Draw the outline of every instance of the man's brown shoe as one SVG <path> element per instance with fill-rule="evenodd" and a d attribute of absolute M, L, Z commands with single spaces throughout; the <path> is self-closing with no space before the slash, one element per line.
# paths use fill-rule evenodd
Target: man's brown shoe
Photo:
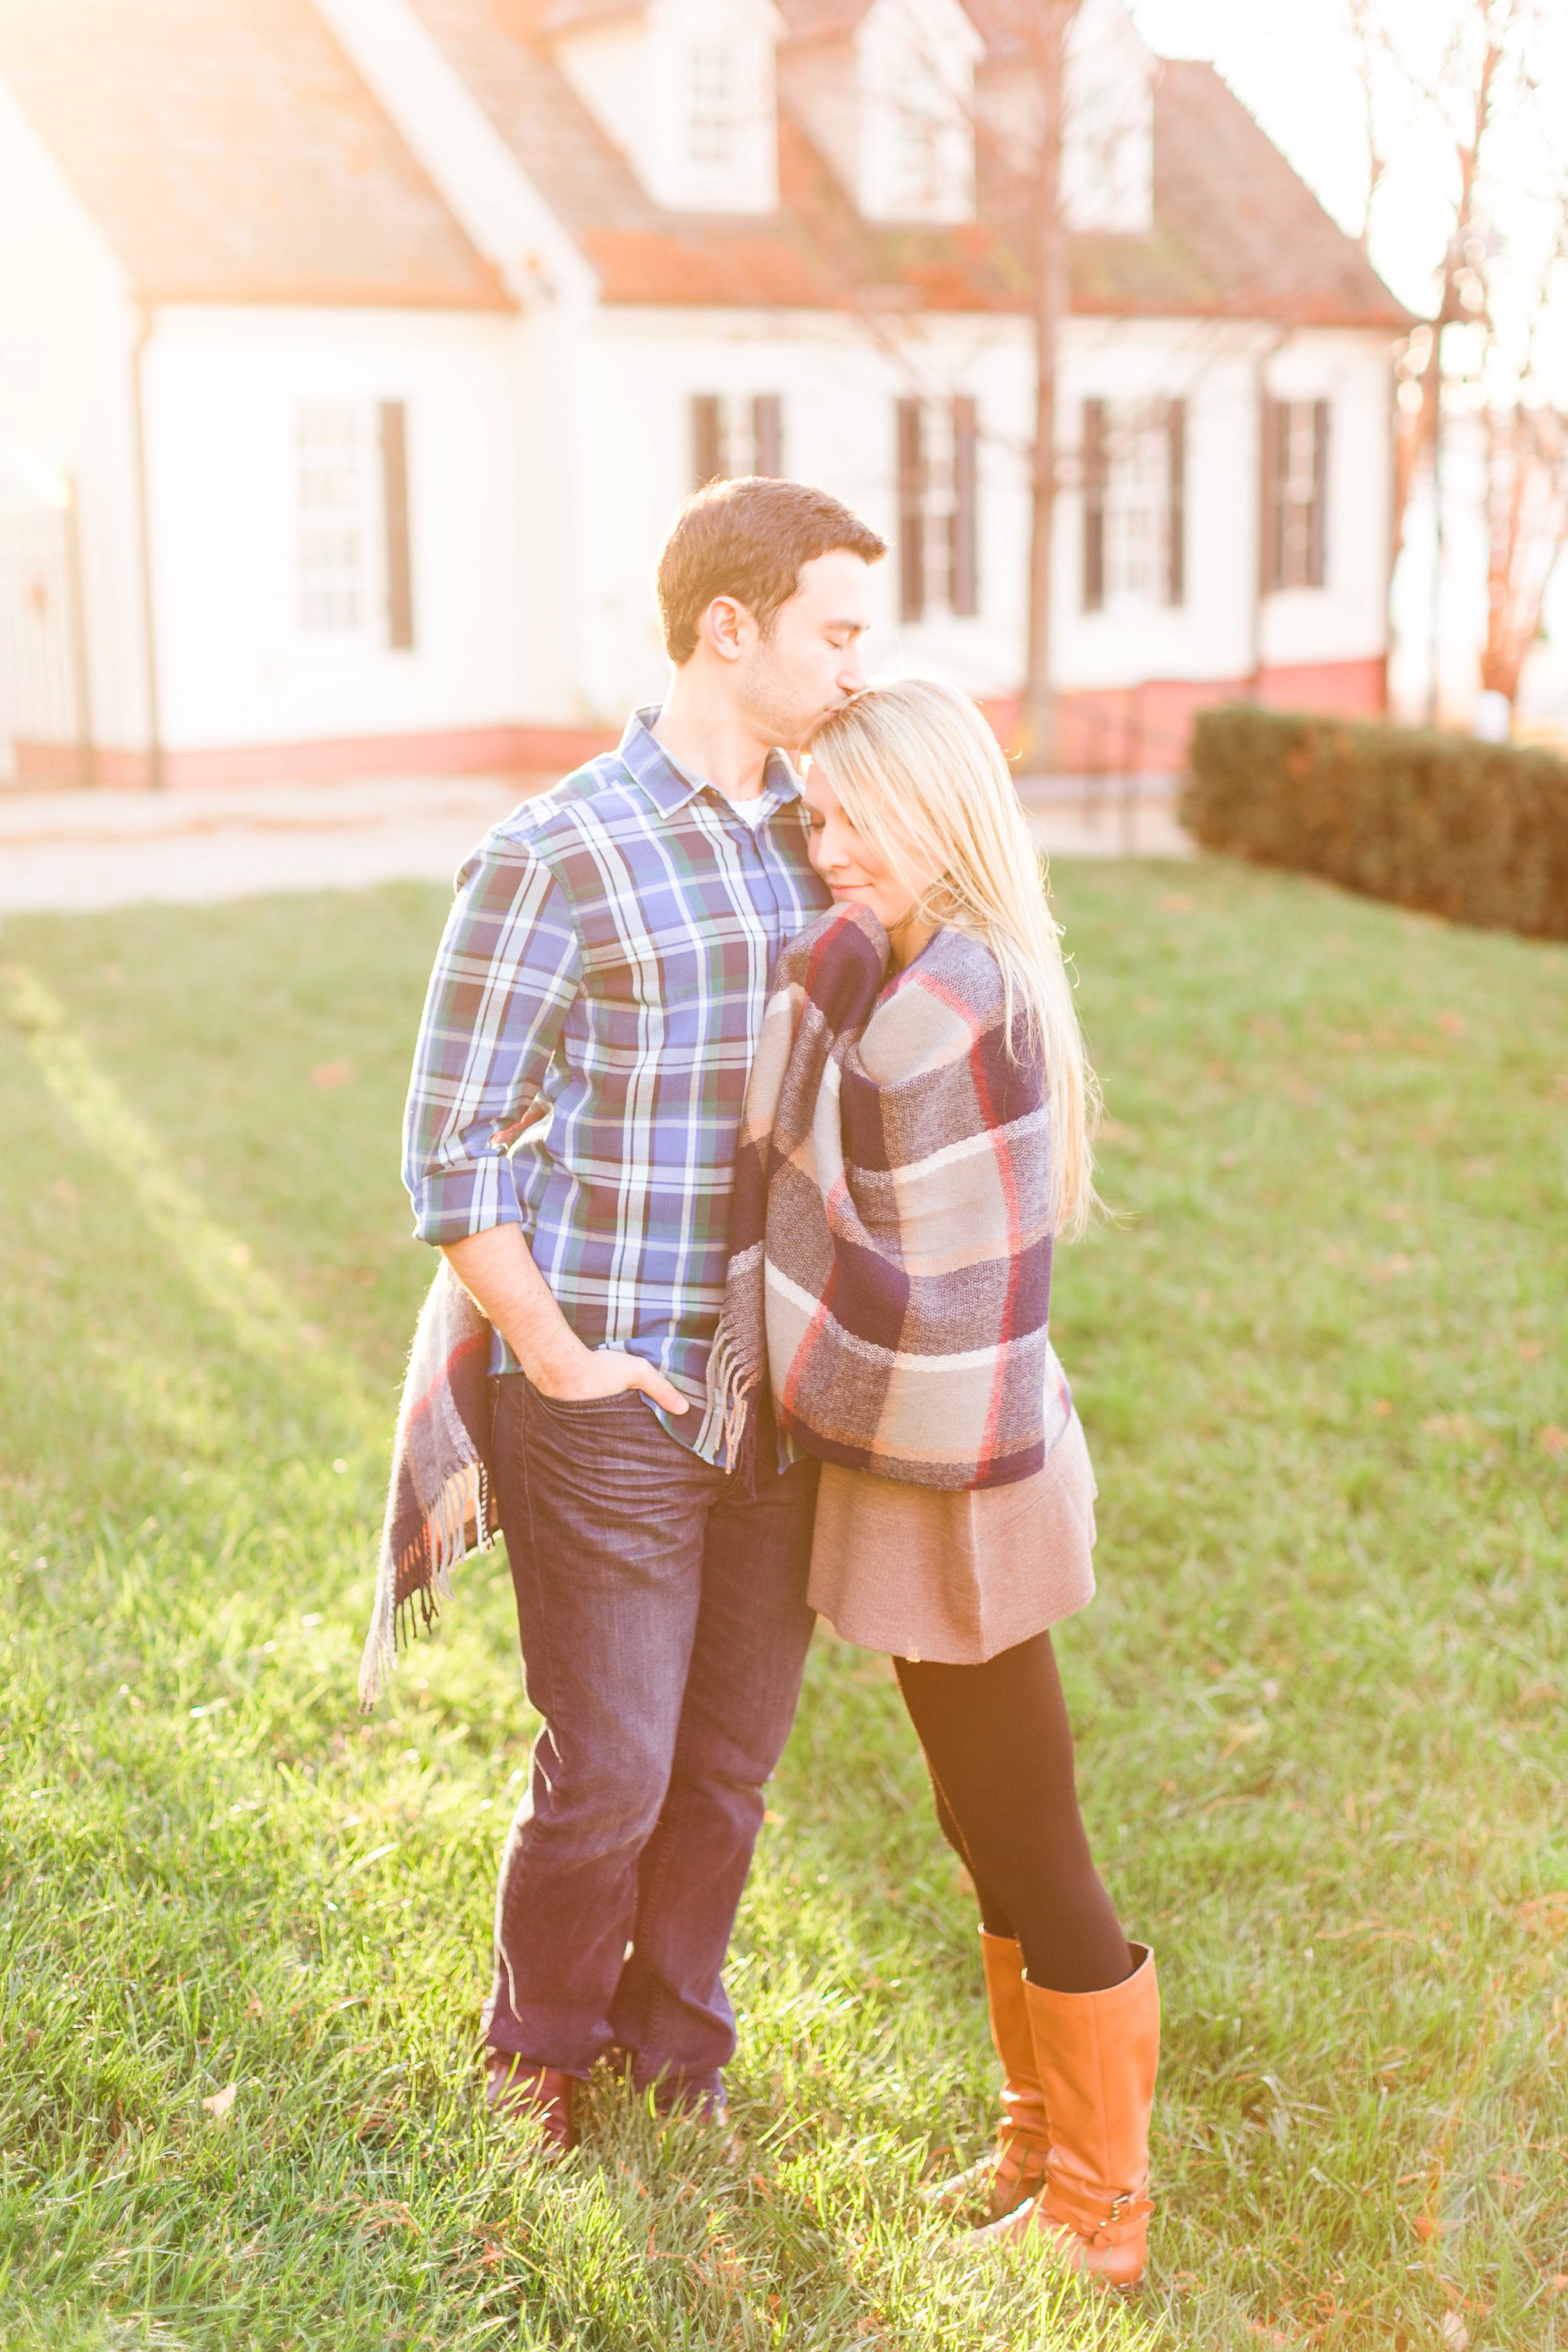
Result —
<path fill-rule="evenodd" d="M 541 2153 L 553 2158 L 564 2156 L 577 2144 L 578 2136 L 572 2114 L 575 2078 L 557 2069 L 531 2065 L 506 2053 L 491 2051 L 487 2063 L 486 2105 L 499 2121 L 530 2126 L 539 2140 Z"/>

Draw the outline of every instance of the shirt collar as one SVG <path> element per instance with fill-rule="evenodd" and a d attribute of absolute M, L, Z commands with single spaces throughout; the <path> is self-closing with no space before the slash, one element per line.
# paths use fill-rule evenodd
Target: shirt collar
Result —
<path fill-rule="evenodd" d="M 672 759 L 651 731 L 659 715 L 658 705 L 635 711 L 628 719 L 617 752 L 629 773 L 663 815 L 672 815 L 689 803 L 700 791 L 715 789 L 705 779 L 693 776 Z M 801 782 L 783 750 L 770 750 L 764 765 L 763 790 L 781 804 L 800 798 Z"/>

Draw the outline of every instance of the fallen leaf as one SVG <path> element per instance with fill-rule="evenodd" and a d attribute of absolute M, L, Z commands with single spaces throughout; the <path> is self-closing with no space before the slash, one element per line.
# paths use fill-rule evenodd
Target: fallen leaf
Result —
<path fill-rule="evenodd" d="M 1558 1889 L 1528 1899 L 1517 1906 L 1515 1917 L 1527 1933 L 1557 1934 L 1568 1927 L 1568 1889 Z"/>
<path fill-rule="evenodd" d="M 1531 1362 L 1537 1360 L 1542 1353 L 1544 1342 L 1538 1339 L 1519 1341 L 1517 1349 L 1517 1352 L 1521 1361 Z"/>
<path fill-rule="evenodd" d="M 339 1060 L 326 1062 L 312 1068 L 310 1075 L 312 1086 L 321 1090 L 335 1088 L 346 1083 L 352 1076 L 352 1066 L 347 1061 Z"/>
<path fill-rule="evenodd" d="M 1184 913 L 1193 911 L 1195 903 L 1192 897 L 1183 892 L 1173 891 L 1162 894 L 1157 901 L 1160 910 L 1175 913 Z"/>
<path fill-rule="evenodd" d="M 1552 1456 L 1557 1456 L 1568 1450 L 1568 1432 L 1556 1425 L 1548 1424 L 1538 1433 L 1537 1444 L 1542 1451 Z"/>
<path fill-rule="evenodd" d="M 1437 1015 L 1437 1025 L 1446 1034 L 1458 1035 L 1466 1034 L 1468 1025 L 1463 1015 L 1455 1011 L 1446 1010 Z"/>
<path fill-rule="evenodd" d="M 1457 2312 L 1449 2311 L 1445 2314 L 1441 2323 L 1440 2332 L 1445 2344 L 1450 2347 L 1452 2352 L 1468 2352 L 1469 2338 L 1468 2328 Z"/>
<path fill-rule="evenodd" d="M 1373 1417 L 1385 1418 L 1392 1414 L 1393 1409 L 1391 1402 L 1384 1399 L 1378 1399 L 1373 1404 L 1371 1410 Z"/>
<path fill-rule="evenodd" d="M 359 2218 L 363 2225 L 381 2231 L 397 2226 L 412 2233 L 418 2227 L 406 2203 L 400 2200 L 381 2200 L 359 2207 Z"/>
<path fill-rule="evenodd" d="M 219 2120 L 227 2116 L 235 2103 L 238 2089 L 237 2081 L 233 2081 L 214 2094 L 203 2099 L 201 2103 L 205 2111 Z"/>
<path fill-rule="evenodd" d="M 1261 1724 L 1250 1723 L 1235 1726 L 1218 1752 L 1222 1761 L 1236 1752 L 1243 1746 L 1260 1736 L 1264 1728 Z"/>

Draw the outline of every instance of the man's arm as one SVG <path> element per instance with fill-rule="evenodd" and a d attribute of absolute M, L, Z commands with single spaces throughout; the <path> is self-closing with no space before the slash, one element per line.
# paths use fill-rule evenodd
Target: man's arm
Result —
<path fill-rule="evenodd" d="M 404 1171 L 420 1237 L 442 1249 L 466 1289 L 503 1336 L 533 1384 L 548 1396 L 580 1401 L 637 1388 L 671 1412 L 685 1412 L 687 1402 L 654 1367 L 618 1350 L 590 1350 L 572 1331 L 533 1260 L 501 1139 L 514 1133 L 538 1096 L 582 976 L 578 944 L 569 908 L 551 875 L 523 845 L 493 835 L 464 870 L 433 971 L 416 1053 L 405 1122 Z"/>
<path fill-rule="evenodd" d="M 688 1402 L 652 1364 L 619 1350 L 588 1349 L 573 1332 L 536 1265 L 521 1227 L 509 1223 L 440 1245 L 463 1286 L 507 1341 L 533 1386 L 547 1397 L 576 1401 L 608 1396 L 634 1387 L 673 1413 L 685 1413 Z"/>

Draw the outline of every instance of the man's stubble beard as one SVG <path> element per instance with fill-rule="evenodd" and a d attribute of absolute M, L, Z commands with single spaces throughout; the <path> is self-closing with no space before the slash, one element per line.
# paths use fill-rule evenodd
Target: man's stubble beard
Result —
<path fill-rule="evenodd" d="M 796 757 L 803 743 L 833 709 L 839 708 L 844 698 L 838 696 L 831 705 L 812 705 L 805 709 L 791 697 L 770 649 L 763 644 L 748 667 L 741 699 L 747 713 L 770 743 Z"/>

